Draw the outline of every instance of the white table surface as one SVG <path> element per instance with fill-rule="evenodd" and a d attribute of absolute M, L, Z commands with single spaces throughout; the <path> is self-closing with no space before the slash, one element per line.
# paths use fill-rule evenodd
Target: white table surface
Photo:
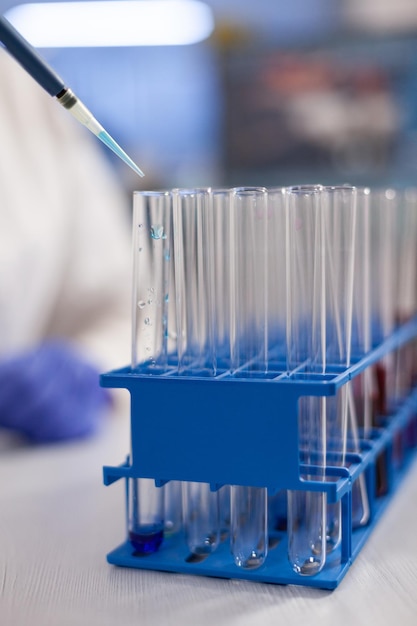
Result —
<path fill-rule="evenodd" d="M 129 437 L 127 418 L 109 421 L 102 433 L 93 440 L 67 445 L 33 448 L 16 445 L 0 436 L 0 626 L 131 626 L 233 626 L 306 625 L 311 626 L 344 625 L 417 626 L 417 463 L 413 464 L 400 488 L 355 562 L 338 588 L 333 592 L 292 586 L 282 586 L 113 567 L 106 562 L 106 554 L 125 539 L 124 497 L 123 480 L 107 488 L 102 483 L 102 465 L 118 465 L 127 455 Z"/>

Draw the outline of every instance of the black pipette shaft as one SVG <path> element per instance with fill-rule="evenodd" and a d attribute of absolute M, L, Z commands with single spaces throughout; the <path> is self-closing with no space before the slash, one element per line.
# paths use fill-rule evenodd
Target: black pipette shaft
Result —
<path fill-rule="evenodd" d="M 64 82 L 56 73 L 42 58 L 31 44 L 24 39 L 20 34 L 4 16 L 0 16 L 0 40 L 11 54 L 34 79 L 52 96 L 57 96 L 63 91 L 67 89 Z"/>

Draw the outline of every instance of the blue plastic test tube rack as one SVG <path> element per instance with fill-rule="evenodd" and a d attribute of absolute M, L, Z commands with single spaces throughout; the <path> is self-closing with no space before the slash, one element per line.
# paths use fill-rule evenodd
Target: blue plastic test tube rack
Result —
<path fill-rule="evenodd" d="M 415 445 L 404 450 L 401 464 L 394 463 L 393 442 L 417 423 L 417 387 L 402 401 L 381 427 L 373 430 L 371 437 L 360 441 L 360 452 L 348 454 L 346 467 L 326 467 L 327 481 L 302 481 L 300 474 L 314 474 L 314 468 L 307 469 L 300 466 L 297 412 L 298 399 L 303 396 L 334 396 L 339 388 L 392 351 L 417 338 L 417 317 L 397 329 L 389 338 L 351 366 L 336 374 L 320 375 L 298 373 L 289 377 L 282 371 L 259 377 L 241 378 L 225 370 L 212 377 L 178 376 L 176 365 L 157 376 L 144 367 L 114 370 L 101 376 L 101 386 L 111 388 L 126 388 L 131 394 L 131 458 L 119 467 L 104 467 L 104 481 L 107 486 L 122 478 L 153 478 L 158 487 L 170 480 L 206 482 L 214 489 L 229 484 L 267 487 L 271 494 L 281 489 L 319 491 L 326 492 L 328 503 L 342 501 L 342 540 L 338 558 L 330 556 L 321 572 L 314 576 L 301 576 L 293 571 L 287 559 L 287 541 L 285 535 L 269 553 L 265 562 L 258 570 L 242 570 L 234 564 L 226 541 L 203 562 L 191 562 L 182 536 L 166 538 L 157 553 L 143 557 L 136 556 L 130 542 L 126 540 L 106 557 L 109 563 L 120 566 L 283 584 L 294 584 L 334 590 L 342 580 L 391 498 L 415 454 Z M 366 478 L 371 511 L 370 520 L 366 526 L 352 530 L 352 485 L 363 472 Z M 376 465 L 382 454 L 385 458 L 388 475 L 388 492 L 382 497 L 376 495 Z M 240 450 L 256 437 L 260 445 L 251 447 L 251 456 L 243 459 Z"/>

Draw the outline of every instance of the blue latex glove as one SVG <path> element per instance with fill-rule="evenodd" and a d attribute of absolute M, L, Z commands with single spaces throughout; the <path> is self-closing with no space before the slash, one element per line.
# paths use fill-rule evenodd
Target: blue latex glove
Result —
<path fill-rule="evenodd" d="M 99 376 L 97 371 L 87 363 L 65 342 L 54 341 L 42 344 L 34 349 L 0 363 L 0 426 L 21 433 L 32 442 L 45 443 L 74 439 L 91 435 L 97 430 L 106 405 L 109 401 L 109 392 L 99 386 Z"/>

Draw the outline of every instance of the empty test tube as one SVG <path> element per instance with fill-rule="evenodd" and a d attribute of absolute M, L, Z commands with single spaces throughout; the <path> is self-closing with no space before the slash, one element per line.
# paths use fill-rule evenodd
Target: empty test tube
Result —
<path fill-rule="evenodd" d="M 236 565 L 246 569 L 258 568 L 266 559 L 268 548 L 267 509 L 267 490 L 263 488 L 240 486 L 231 486 L 231 513 L 230 528 L 231 550 Z"/>
<path fill-rule="evenodd" d="M 396 243 L 397 237 L 396 233 L 398 209 L 398 192 L 393 189 L 377 189 L 372 192 L 370 209 L 371 213 L 371 291 L 372 341 L 375 346 L 387 338 L 394 329 L 396 322 L 397 295 L 395 285 L 398 280 L 399 269 L 397 265 Z M 378 420 L 389 412 L 388 402 L 394 395 L 394 356 L 391 351 L 383 357 L 374 367 L 376 387 L 377 391 L 375 400 L 374 417 Z"/>
<path fill-rule="evenodd" d="M 183 522 L 186 541 L 191 554 L 203 556 L 211 553 L 215 551 L 219 544 L 220 536 L 219 496 L 218 491 L 212 491 L 209 484 L 205 483 L 191 482 L 183 482 Z"/>
<path fill-rule="evenodd" d="M 323 187 L 321 193 L 324 261 L 323 269 L 325 322 L 324 332 L 323 371 L 337 372 L 339 367 L 348 367 L 351 363 L 355 254 L 357 199 L 357 191 L 355 187 L 343 185 Z M 348 429 L 354 419 L 353 430 L 357 431 L 356 414 L 350 411 L 351 405 L 348 401 L 348 395 L 351 391 L 349 382 L 338 391 L 336 397 L 326 399 L 327 453 L 331 454 L 331 464 L 345 466 L 346 460 Z M 327 551 L 333 551 L 341 542 L 341 501 L 327 504 L 327 525 L 326 529 Z"/>
<path fill-rule="evenodd" d="M 285 189 L 281 187 L 270 187 L 268 191 L 267 230 L 267 264 L 268 268 L 267 291 L 268 365 L 269 370 L 281 371 L 285 366 L 285 347 L 286 307 L 285 230 Z"/>
<path fill-rule="evenodd" d="M 324 277 L 323 252 L 323 227 L 321 205 L 321 185 L 294 186 L 286 190 L 286 246 L 287 298 L 287 369 L 290 374 L 299 367 L 307 372 L 322 371 L 325 358 Z M 301 575 L 314 575 L 324 567 L 326 556 L 326 493 L 298 490 L 288 492 L 288 557 L 293 570 Z M 306 481 L 310 479 L 324 480 L 326 457 L 326 398 L 314 397 L 303 397 L 299 399 L 298 416 L 300 451 L 300 462 L 317 466 L 319 474 L 303 476 Z"/>
<path fill-rule="evenodd" d="M 176 305 L 178 368 L 179 374 L 214 375 L 216 371 L 216 363 L 214 347 L 214 317 L 213 216 L 211 210 L 211 190 L 207 188 L 194 188 L 173 190 L 174 224 Z M 216 549 L 219 543 L 220 529 L 218 492 L 211 492 L 209 484 L 196 482 L 186 482 L 182 484 L 183 506 L 183 521 L 186 540 L 192 555 L 207 555 Z"/>
<path fill-rule="evenodd" d="M 230 265 L 229 261 L 230 239 L 230 190 L 223 188 L 211 189 L 211 208 L 213 223 L 213 268 L 214 274 L 213 278 L 214 294 L 213 304 L 214 308 L 214 323 L 215 327 L 214 342 L 217 367 L 224 370 L 230 368 L 230 353 L 229 349 L 230 325 Z"/>
<path fill-rule="evenodd" d="M 358 359 L 363 357 L 371 348 L 371 313 L 370 278 L 371 274 L 370 259 L 370 210 L 371 190 L 367 187 L 358 187 L 357 192 L 356 233 L 354 269 L 353 295 L 352 332 L 352 355 Z M 348 384 L 348 399 L 351 434 L 354 452 L 360 452 L 359 443 L 359 428 L 363 428 L 363 436 L 366 438 L 370 436 L 372 425 L 372 368 L 368 367 Z M 354 528 L 366 524 L 370 516 L 370 508 L 365 476 L 363 472 L 352 486 L 352 524 Z"/>
<path fill-rule="evenodd" d="M 170 481 L 164 485 L 164 536 L 167 537 L 175 534 L 179 532 L 182 526 L 182 485 L 181 481 L 177 481 Z"/>
<path fill-rule="evenodd" d="M 198 373 L 214 375 L 216 370 L 214 346 L 214 287 L 213 278 L 214 274 L 213 259 L 213 216 L 211 210 L 211 191 L 207 188 L 197 188 L 195 189 L 177 189 L 173 190 L 175 240 L 175 269 L 178 365 L 180 373 Z"/>
<path fill-rule="evenodd" d="M 265 188 L 236 188 L 231 191 L 230 264 L 230 281 L 231 289 L 230 312 L 230 358 L 232 372 L 241 376 L 252 376 L 258 373 L 264 374 L 268 368 L 267 299 L 267 192 Z M 261 566 L 267 555 L 267 488 L 232 485 L 231 490 L 231 549 L 235 563 L 241 568 L 253 568 Z M 248 448 L 242 451 L 242 455 L 250 454 L 250 445 L 259 445 L 254 431 L 254 441 L 248 441 Z"/>
<path fill-rule="evenodd" d="M 248 187 L 231 189 L 230 206 L 230 296 L 230 354 L 232 372 L 247 375 L 257 372 L 264 374 L 267 370 L 268 346 L 267 285 L 268 268 L 267 231 L 268 226 L 267 215 L 267 192 L 266 188 Z"/>
<path fill-rule="evenodd" d="M 397 230 L 397 241 L 396 246 L 398 270 L 395 300 L 397 304 L 395 315 L 398 324 L 402 324 L 411 319 L 416 312 L 417 290 L 417 189 L 406 188 L 402 193 L 398 193 Z M 395 367 L 395 383 L 394 394 L 396 399 L 401 400 L 410 390 L 413 384 L 413 360 L 416 348 L 412 343 L 402 347 L 397 351 Z"/>
<path fill-rule="evenodd" d="M 231 489 L 230 485 L 223 485 L 219 490 L 219 500 L 220 522 L 220 538 L 222 542 L 229 535 L 230 529 L 230 493 Z"/>

